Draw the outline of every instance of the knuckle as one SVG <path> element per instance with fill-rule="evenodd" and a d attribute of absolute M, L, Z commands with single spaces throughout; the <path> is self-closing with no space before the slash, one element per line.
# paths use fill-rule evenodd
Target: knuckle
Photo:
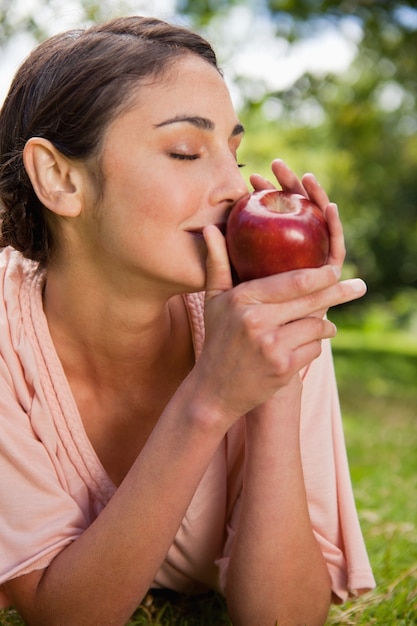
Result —
<path fill-rule="evenodd" d="M 279 331 L 267 333 L 261 337 L 260 344 L 262 355 L 270 364 L 274 376 L 280 378 L 288 376 L 292 362 L 292 355 L 291 350 L 283 346 L 279 339 Z"/>
<path fill-rule="evenodd" d="M 267 360 L 272 361 L 273 359 L 273 352 L 276 344 L 275 337 L 275 333 L 268 332 L 270 333 L 265 333 L 259 336 L 259 347 L 262 357 Z"/>
<path fill-rule="evenodd" d="M 257 307 L 250 306 L 245 308 L 241 315 L 241 321 L 246 335 L 250 337 L 257 335 L 260 330 L 261 326 L 261 318 L 260 313 Z"/>
<path fill-rule="evenodd" d="M 311 281 L 309 273 L 302 270 L 297 270 L 292 273 L 291 279 L 293 284 L 294 290 L 298 293 L 305 293 L 309 291 L 311 287 Z"/>
<path fill-rule="evenodd" d="M 275 374 L 278 378 L 286 380 L 290 378 L 291 366 L 292 361 L 291 354 L 287 353 L 280 353 L 275 360 Z"/>
<path fill-rule="evenodd" d="M 315 311 L 321 307 L 321 292 L 315 292 L 315 291 L 309 293 L 305 296 L 307 304 L 309 310 L 314 311 Z"/>

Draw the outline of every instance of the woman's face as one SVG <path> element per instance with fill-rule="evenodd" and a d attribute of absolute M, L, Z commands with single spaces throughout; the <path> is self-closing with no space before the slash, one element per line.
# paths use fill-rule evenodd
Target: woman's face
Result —
<path fill-rule="evenodd" d="M 90 249 L 90 256 L 108 279 L 130 281 L 157 293 L 162 289 L 169 292 L 192 291 L 204 288 L 206 248 L 201 233 L 206 224 L 224 224 L 231 206 L 248 190 L 238 168 L 237 153 L 243 130 L 235 114 L 228 91 L 222 78 L 212 66 L 198 57 L 190 55 L 176 61 L 162 78 L 139 87 L 132 106 L 113 121 L 105 135 L 101 159 L 104 183 L 103 199 L 97 210 L 88 212 L 84 220 L 83 245 Z"/>

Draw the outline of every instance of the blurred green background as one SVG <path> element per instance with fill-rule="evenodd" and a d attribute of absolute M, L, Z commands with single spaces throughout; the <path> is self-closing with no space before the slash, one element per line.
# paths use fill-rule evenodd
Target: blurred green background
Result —
<path fill-rule="evenodd" d="M 276 0 L 227 2 L 222 0 L 156 0 L 152 2 L 125 0 L 0 0 L 0 103 L 4 98 L 13 71 L 35 43 L 58 31 L 119 15 L 150 14 L 196 28 L 214 44 L 239 114 L 247 130 L 238 161 L 246 163 L 245 175 L 255 171 L 270 177 L 270 161 L 280 156 L 300 175 L 311 170 L 339 206 L 348 247 L 344 276 L 360 276 L 368 283 L 368 293 L 361 301 L 332 310 L 330 316 L 340 329 L 333 343 L 355 497 L 379 588 L 359 601 L 333 610 L 328 624 L 376 624 L 384 626 L 417 624 L 417 158 L 417 10 L 415 2 L 367 0 Z M 203 613 L 162 604 L 162 609 L 151 602 L 138 611 L 136 624 L 226 624 L 228 618 L 219 618 L 217 597 L 212 618 L 204 604 Z M 0 624 L 21 623 L 12 612 L 0 613 Z"/>

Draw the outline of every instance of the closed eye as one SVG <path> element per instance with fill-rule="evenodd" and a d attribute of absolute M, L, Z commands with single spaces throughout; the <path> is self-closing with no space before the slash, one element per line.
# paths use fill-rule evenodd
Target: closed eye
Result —
<path fill-rule="evenodd" d="M 174 153 L 170 153 L 169 157 L 179 160 L 190 160 L 188 161 L 196 160 L 201 156 L 197 154 L 192 154 Z M 247 164 L 241 163 L 237 163 L 238 168 L 243 168 Z"/>
<path fill-rule="evenodd" d="M 170 153 L 170 157 L 180 160 L 195 160 L 199 158 L 199 155 L 197 154 L 192 154 L 174 153 Z"/>

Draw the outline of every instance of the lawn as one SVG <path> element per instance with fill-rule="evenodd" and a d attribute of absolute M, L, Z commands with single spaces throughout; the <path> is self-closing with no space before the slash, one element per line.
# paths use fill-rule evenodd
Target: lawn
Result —
<path fill-rule="evenodd" d="M 353 603 L 332 611 L 328 624 L 375 624 L 383 626 L 409 626 L 417 624 L 417 367 L 417 350 L 412 349 L 413 341 L 401 343 L 401 348 L 381 338 L 379 342 L 375 341 L 372 349 L 359 349 L 351 336 L 353 350 L 344 335 L 339 342 L 335 341 L 335 360 L 344 415 L 345 432 L 356 499 L 362 526 L 378 586 L 374 592 Z"/>
<path fill-rule="evenodd" d="M 343 606 L 332 608 L 327 625 L 345 625 L 411 626 L 417 624 L 417 349 L 413 339 L 406 340 L 402 337 L 366 336 L 341 331 L 334 342 L 334 352 L 344 418 L 345 431 L 355 494 L 362 526 L 378 585 L 375 591 Z M 131 621 L 128 626 L 226 626 L 230 625 L 222 598 L 212 594 L 195 602 L 170 594 L 154 597 L 148 596 Z M 13 611 L 0 612 L 0 626 L 19 626 L 23 623 Z"/>

